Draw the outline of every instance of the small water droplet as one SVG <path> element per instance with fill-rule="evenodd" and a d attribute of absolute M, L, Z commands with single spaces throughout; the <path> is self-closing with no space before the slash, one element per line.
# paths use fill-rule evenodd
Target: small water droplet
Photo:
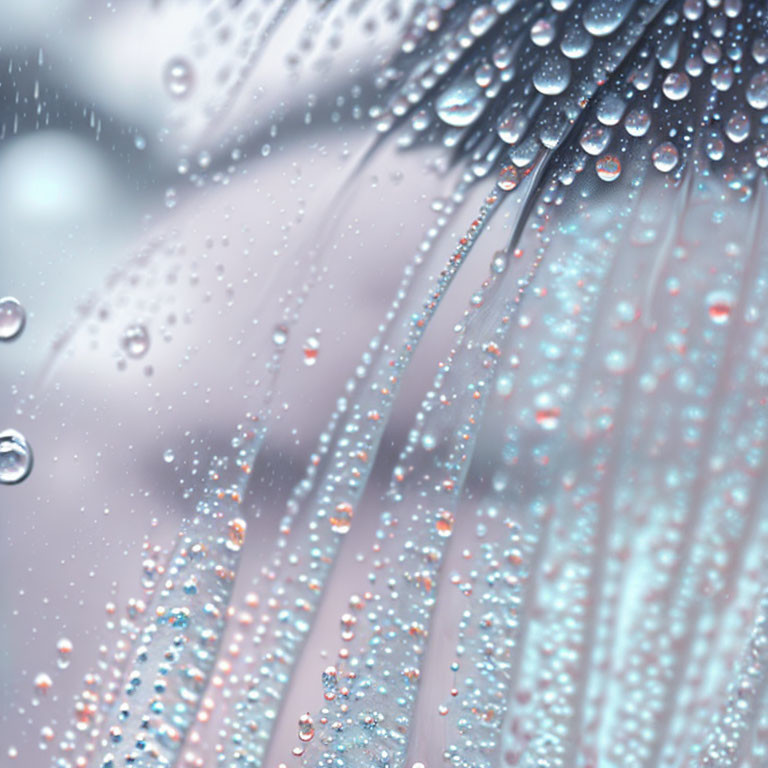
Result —
<path fill-rule="evenodd" d="M 726 291 L 717 290 L 709 293 L 706 298 L 706 303 L 709 316 L 712 321 L 718 325 L 724 325 L 730 320 L 732 312 L 733 302 L 733 297 Z"/>
<path fill-rule="evenodd" d="M 278 347 L 283 347 L 287 343 L 288 337 L 288 327 L 284 325 L 278 325 L 273 329 L 272 339 L 273 343 Z"/>
<path fill-rule="evenodd" d="M 348 533 L 351 527 L 351 523 L 354 513 L 352 506 L 348 503 L 342 502 L 336 505 L 335 510 L 330 519 L 331 526 L 333 531 L 340 534 L 344 534 Z"/>
<path fill-rule="evenodd" d="M 511 145 L 518 143 L 527 129 L 528 125 L 528 118 L 519 112 L 515 111 L 504 117 L 498 125 L 497 132 L 502 141 Z"/>
<path fill-rule="evenodd" d="M 31 448 L 22 434 L 11 428 L 0 432 L 0 483 L 7 484 L 17 484 L 27 478 L 31 471 L 33 464 L 33 456 Z"/>
<path fill-rule="evenodd" d="M 445 538 L 450 536 L 452 534 L 454 525 L 454 516 L 449 510 L 442 510 L 438 513 L 435 524 L 438 535 Z"/>
<path fill-rule="evenodd" d="M 17 337 L 22 331 L 25 325 L 26 319 L 26 314 L 24 308 L 18 300 L 12 297 L 5 297 L 0 300 L 0 340 L 9 341 Z"/>
<path fill-rule="evenodd" d="M 245 541 L 246 532 L 247 526 L 245 521 L 241 518 L 233 518 L 228 525 L 228 536 L 227 547 L 233 551 L 239 551 Z"/>
<path fill-rule="evenodd" d="M 34 679 L 34 686 L 37 691 L 41 693 L 46 693 L 50 689 L 52 685 L 52 681 L 50 677 L 47 673 L 42 672 L 38 673 Z"/>
<path fill-rule="evenodd" d="M 314 736 L 314 723 L 310 713 L 305 713 L 299 718 L 298 725 L 298 736 L 300 740 L 305 743 L 311 741 Z"/>
<path fill-rule="evenodd" d="M 500 189 L 504 191 L 512 191 L 518 186 L 519 180 L 519 170 L 513 165 L 507 165 L 501 169 L 497 183 Z"/>
<path fill-rule="evenodd" d="M 148 351 L 150 344 L 150 337 L 147 328 L 143 324 L 135 323 L 126 328 L 121 341 L 121 345 L 126 354 L 130 357 L 136 359 L 143 357 Z"/>
<path fill-rule="evenodd" d="M 655 168 L 664 173 L 672 171 L 677 165 L 679 161 L 679 153 L 675 145 L 670 142 L 664 142 L 656 147 L 652 153 L 652 161 Z"/>
<path fill-rule="evenodd" d="M 596 165 L 596 171 L 599 178 L 604 181 L 612 182 L 618 179 L 621 174 L 621 164 L 617 156 L 611 155 L 606 155 L 597 160 Z"/>
<path fill-rule="evenodd" d="M 173 450 L 169 448 L 165 450 L 163 454 L 163 458 L 164 462 L 170 464 L 175 460 L 175 455 Z"/>
<path fill-rule="evenodd" d="M 319 340 L 313 336 L 308 338 L 303 348 L 304 364 L 308 366 L 314 366 L 317 360 L 319 349 Z"/>
<path fill-rule="evenodd" d="M 66 669 L 69 665 L 73 648 L 72 642 L 67 638 L 60 638 L 56 645 L 57 653 L 57 664 L 60 669 Z"/>
<path fill-rule="evenodd" d="M 170 60 L 166 65 L 164 73 L 164 80 L 166 88 L 170 95 L 175 98 L 182 98 L 186 96 L 192 88 L 194 79 L 192 68 L 188 61 L 181 57 L 177 57 Z"/>
<path fill-rule="evenodd" d="M 749 137 L 750 131 L 750 121 L 748 115 L 744 112 L 734 112 L 726 124 L 725 132 L 729 139 L 736 144 L 744 142 Z"/>

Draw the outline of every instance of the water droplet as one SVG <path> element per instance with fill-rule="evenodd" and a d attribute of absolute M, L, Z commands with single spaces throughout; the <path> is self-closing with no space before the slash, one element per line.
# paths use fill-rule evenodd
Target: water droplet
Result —
<path fill-rule="evenodd" d="M 750 133 L 750 121 L 748 115 L 744 112 L 735 112 L 727 122 L 725 132 L 729 139 L 736 144 L 744 142 L 748 137 Z"/>
<path fill-rule="evenodd" d="M 305 713 L 299 718 L 298 725 L 298 736 L 300 740 L 305 743 L 311 741 L 314 736 L 314 723 L 310 713 Z"/>
<path fill-rule="evenodd" d="M 626 354 L 621 350 L 610 350 L 605 357 L 605 365 L 608 371 L 615 374 L 624 374 L 628 369 L 628 360 Z"/>
<path fill-rule="evenodd" d="M 536 89 L 543 95 L 554 96 L 563 93 L 570 83 L 571 69 L 568 59 L 558 55 L 552 55 L 545 60 L 539 67 L 534 74 L 533 79 L 533 83 Z"/>
<path fill-rule="evenodd" d="M 126 328 L 121 341 L 121 345 L 126 354 L 130 357 L 136 359 L 143 357 L 148 351 L 150 344 L 150 337 L 147 329 L 143 324 L 135 323 Z"/>
<path fill-rule="evenodd" d="M 355 616 L 349 613 L 344 613 L 341 617 L 340 624 L 341 622 L 341 638 L 346 642 L 350 642 L 355 637 L 354 629 L 357 623 L 357 620 Z"/>
<path fill-rule="evenodd" d="M 340 534 L 344 534 L 348 533 L 351 527 L 351 523 L 354 513 L 352 506 L 348 503 L 342 502 L 336 505 L 335 510 L 330 519 L 331 526 L 333 531 Z"/>
<path fill-rule="evenodd" d="M 428 433 L 425 433 L 421 438 L 421 444 L 424 449 L 428 451 L 433 450 L 436 446 L 436 441 L 435 437 Z"/>
<path fill-rule="evenodd" d="M 530 32 L 530 36 L 533 43 L 540 47 L 544 47 L 550 44 L 555 39 L 555 27 L 548 19 L 540 19 L 533 24 Z"/>
<path fill-rule="evenodd" d="M 722 92 L 728 91 L 731 87 L 734 81 L 734 75 L 732 67 L 727 63 L 720 63 L 713 69 L 710 80 L 713 86 L 718 90 Z M 706 49 L 705 51 L 705 59 L 706 61 Z"/>
<path fill-rule="evenodd" d="M 670 142 L 664 142 L 656 147 L 652 153 L 652 161 L 655 168 L 660 171 L 666 173 L 671 171 L 677 166 L 679 159 L 679 153 L 675 145 Z"/>
<path fill-rule="evenodd" d="M 645 135 L 650 128 L 651 120 L 650 114 L 643 109 L 637 109 L 629 112 L 624 122 L 625 129 L 630 136 L 637 137 L 641 137 Z"/>
<path fill-rule="evenodd" d="M 34 679 L 34 686 L 37 691 L 41 693 L 46 693 L 51 688 L 52 684 L 52 680 L 48 674 L 42 672 L 38 673 Z"/>
<path fill-rule="evenodd" d="M 495 274 L 500 274 L 504 272 L 508 265 L 508 254 L 504 251 L 499 251 L 494 255 L 491 266 L 492 270 Z"/>
<path fill-rule="evenodd" d="M 518 186 L 519 180 L 519 170 L 513 165 L 507 165 L 501 169 L 497 183 L 498 187 L 504 191 L 512 191 Z"/>
<path fill-rule="evenodd" d="M 579 25 L 571 25 L 564 32 L 560 45 L 560 49 L 563 54 L 570 59 L 574 60 L 582 58 L 588 54 L 593 42 L 593 38 Z"/>
<path fill-rule="evenodd" d="M 14 339 L 21 333 L 24 327 L 26 319 L 26 314 L 24 308 L 18 300 L 12 297 L 5 297 L 0 300 L 0 340 L 7 341 Z"/>
<path fill-rule="evenodd" d="M 726 291 L 717 290 L 712 292 L 707 295 L 706 300 L 707 310 L 710 318 L 716 325 L 724 325 L 729 321 L 732 313 L 733 303 L 733 298 L 731 294 Z"/>
<path fill-rule="evenodd" d="M 609 128 L 599 124 L 592 124 L 585 129 L 580 138 L 580 144 L 583 150 L 589 154 L 595 156 L 599 155 L 606 147 L 611 137 L 611 132 Z"/>
<path fill-rule="evenodd" d="M 438 535 L 442 537 L 447 537 L 452 534 L 454 525 L 454 516 L 449 510 L 442 510 L 438 513 L 435 524 Z"/>
<path fill-rule="evenodd" d="M 549 431 L 556 429 L 559 424 L 560 414 L 560 408 L 554 404 L 552 396 L 546 392 L 542 392 L 535 398 L 536 411 L 535 415 L 536 423 L 543 429 Z"/>
<path fill-rule="evenodd" d="M 755 74 L 750 80 L 746 94 L 746 98 L 751 107 L 757 110 L 765 110 L 768 106 L 768 72 L 763 71 Z"/>
<path fill-rule="evenodd" d="M 238 551 L 243 545 L 245 541 L 246 530 L 247 526 L 245 521 L 241 518 L 235 518 L 230 520 L 228 526 L 228 536 L 227 547 L 233 551 Z"/>
<path fill-rule="evenodd" d="M 185 58 L 177 57 L 170 60 L 166 65 L 164 73 L 164 80 L 166 88 L 170 95 L 175 98 L 182 98 L 186 96 L 193 86 L 194 77 L 191 65 Z"/>
<path fill-rule="evenodd" d="M 679 101 L 685 98 L 690 91 L 691 84 L 688 75 L 683 72 L 671 72 L 665 78 L 662 85 L 662 89 L 665 96 L 672 101 Z"/>
<path fill-rule="evenodd" d="M 319 340 L 313 336 L 308 338 L 303 348 L 304 364 L 308 366 L 314 366 L 317 360 L 319 349 Z"/>
<path fill-rule="evenodd" d="M 585 11 L 583 17 L 583 25 L 590 34 L 600 38 L 610 35 L 617 30 L 626 17 L 629 11 L 634 4 L 634 0 L 594 0 Z"/>
<path fill-rule="evenodd" d="M 528 126 L 528 120 L 526 116 L 520 113 L 515 111 L 504 117 L 498 125 L 497 132 L 500 138 L 506 143 L 513 145 L 520 141 Z"/>
<path fill-rule="evenodd" d="M 287 326 L 283 325 L 278 325 L 273 329 L 272 339 L 273 343 L 278 347 L 283 347 L 287 343 L 288 337 L 288 330 Z"/>
<path fill-rule="evenodd" d="M 22 434 L 11 428 L 0 432 L 0 483 L 7 484 L 14 484 L 22 482 L 31 472 L 33 464 L 33 456 L 31 448 Z"/>
<path fill-rule="evenodd" d="M 479 37 L 486 33 L 493 25 L 496 20 L 498 15 L 496 9 L 489 5 L 482 5 L 475 10 L 469 18 L 468 28 L 474 37 Z"/>
<path fill-rule="evenodd" d="M 599 178 L 604 181 L 612 182 L 619 178 L 621 171 L 621 164 L 617 156 L 612 155 L 605 155 L 596 162 L 596 171 Z"/>
<path fill-rule="evenodd" d="M 170 464 L 175 460 L 175 455 L 173 450 L 169 448 L 165 450 L 163 454 L 163 458 L 164 462 Z"/>
<path fill-rule="evenodd" d="M 441 120 L 450 126 L 459 127 L 465 127 L 470 125 L 479 117 L 483 110 L 486 102 L 481 89 L 474 80 L 467 80 L 462 83 L 455 85 L 438 97 L 436 103 L 436 111 Z"/>
<path fill-rule="evenodd" d="M 725 143 L 722 136 L 718 131 L 714 130 L 708 137 L 705 145 L 707 156 L 714 161 L 719 161 L 724 157 L 725 151 Z"/>
<path fill-rule="evenodd" d="M 60 669 L 66 669 L 69 665 L 73 648 L 72 642 L 67 638 L 60 638 L 56 645 L 57 655 L 57 664 Z"/>

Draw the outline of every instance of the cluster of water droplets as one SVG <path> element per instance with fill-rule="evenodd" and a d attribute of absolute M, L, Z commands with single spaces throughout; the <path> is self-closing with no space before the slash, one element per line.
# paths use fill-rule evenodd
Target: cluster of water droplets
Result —
<path fill-rule="evenodd" d="M 33 460 L 32 450 L 24 435 L 13 429 L 0 430 L 0 483 L 8 485 L 19 483 L 26 479 L 32 470 Z M 15 297 L 2 297 L 0 301 L 0 344 L 17 339 L 23 332 L 26 322 L 26 312 L 21 303 Z"/>
<path fill-rule="evenodd" d="M 581 2 L 575 3 L 503 2 L 489 3 L 431 3 L 417 15 L 404 41 L 402 54 L 382 76 L 381 85 L 389 94 L 386 102 L 372 111 L 382 133 L 401 127 L 399 140 L 403 147 L 440 140 L 462 159 L 470 158 L 469 168 L 477 176 L 487 175 L 501 161 L 526 165 L 543 148 L 552 150 L 569 145 L 577 134 L 599 178 L 611 182 L 620 176 L 624 159 L 649 151 L 649 161 L 663 174 L 679 169 L 693 149 L 693 137 L 708 137 L 698 152 L 713 162 L 765 167 L 766 135 L 761 113 L 766 109 L 766 34 L 763 10 L 747 2 Z M 586 125 L 582 115 L 589 104 L 590 120 Z"/>

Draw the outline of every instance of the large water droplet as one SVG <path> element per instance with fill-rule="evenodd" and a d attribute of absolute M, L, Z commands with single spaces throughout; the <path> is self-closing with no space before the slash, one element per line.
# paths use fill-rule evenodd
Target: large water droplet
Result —
<path fill-rule="evenodd" d="M 625 117 L 624 126 L 628 134 L 634 137 L 641 137 L 645 135 L 650 128 L 651 120 L 650 114 L 645 109 L 634 109 Z"/>
<path fill-rule="evenodd" d="M 678 101 L 684 99 L 690 91 L 690 78 L 683 72 L 671 72 L 665 78 L 663 82 L 662 89 L 665 96 L 672 101 Z"/>
<path fill-rule="evenodd" d="M 7 341 L 14 339 L 20 334 L 24 327 L 26 319 L 26 314 L 24 308 L 18 300 L 12 297 L 5 297 L 0 300 L 0 340 Z"/>
<path fill-rule="evenodd" d="M 559 95 L 568 87 L 570 81 L 571 69 L 568 59 L 558 55 L 552 55 L 545 60 L 538 68 L 533 77 L 533 83 L 535 87 L 541 94 L 550 96 Z"/>
<path fill-rule="evenodd" d="M 441 94 L 436 101 L 436 111 L 442 121 L 451 126 L 458 127 L 465 127 L 473 123 L 481 114 L 485 105 L 485 100 L 482 89 L 472 80 L 468 80 L 458 84 Z"/>
<path fill-rule="evenodd" d="M 33 465 L 33 456 L 31 448 L 22 434 L 11 428 L 0 432 L 0 483 L 7 484 L 16 484 L 21 482 L 29 476 Z"/>
<path fill-rule="evenodd" d="M 768 105 L 768 72 L 762 71 L 752 76 L 750 80 L 746 95 L 747 100 L 752 107 L 757 110 L 764 110 Z"/>
<path fill-rule="evenodd" d="M 589 33 L 597 37 L 605 37 L 615 32 L 624 20 L 633 4 L 634 0 L 594 0 L 585 11 L 583 17 L 583 25 Z"/>
<path fill-rule="evenodd" d="M 570 59 L 580 59 L 587 55 L 592 45 L 593 39 L 581 26 L 574 24 L 567 28 L 564 33 L 560 43 L 560 49 L 563 54 Z"/>

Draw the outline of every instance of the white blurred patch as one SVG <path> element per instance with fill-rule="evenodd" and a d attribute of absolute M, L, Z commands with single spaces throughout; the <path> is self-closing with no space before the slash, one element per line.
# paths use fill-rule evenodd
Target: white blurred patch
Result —
<path fill-rule="evenodd" d="M 29 135 L 5 142 L 0 150 L 0 218 L 20 226 L 25 222 L 35 222 L 36 227 L 50 225 L 57 226 L 98 220 L 108 206 L 115 202 L 116 182 L 108 165 L 97 148 L 91 142 L 63 132 L 47 131 Z"/>

